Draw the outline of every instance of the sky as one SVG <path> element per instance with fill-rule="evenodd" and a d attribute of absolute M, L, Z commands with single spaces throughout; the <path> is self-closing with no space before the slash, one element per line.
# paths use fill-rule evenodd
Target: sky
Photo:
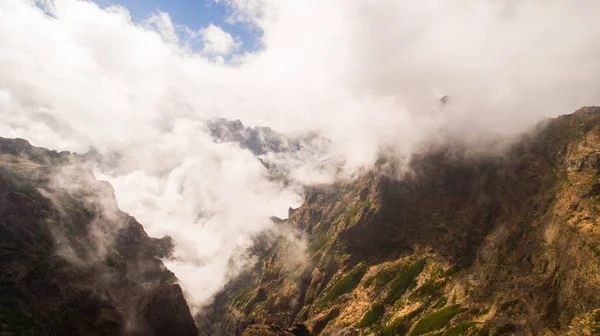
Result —
<path fill-rule="evenodd" d="M 260 48 L 260 30 L 243 22 L 237 22 L 230 19 L 232 11 L 226 3 L 222 2 L 216 2 L 212 0 L 94 0 L 99 5 L 104 8 L 111 6 L 117 5 L 125 7 L 129 12 L 133 21 L 139 23 L 144 21 L 158 12 L 168 13 L 175 25 L 182 25 L 194 31 L 197 31 L 212 24 L 220 27 L 235 39 L 241 41 L 241 46 L 237 52 L 252 51 Z M 195 50 L 202 48 L 203 44 L 199 41 L 193 44 Z"/>
<path fill-rule="evenodd" d="M 596 0 L 506 0 L 421 0 L 221 0 L 191 5 L 185 2 L 123 3 L 124 7 L 76 0 L 0 0 L 0 137 L 21 137 L 40 147 L 84 153 L 94 148 L 111 162 L 94 168 L 97 178 L 111 182 L 120 208 L 136 217 L 151 236 L 171 235 L 176 243 L 174 255 L 163 262 L 176 274 L 193 309 L 202 309 L 227 280 L 255 261 L 244 253 L 256 233 L 276 229 L 269 216 L 287 217 L 288 208 L 301 205 L 304 187 L 350 178 L 372 167 L 382 152 L 400 162 L 430 143 L 462 142 L 475 153 L 487 152 L 500 136 L 507 144 L 545 118 L 573 112 L 583 105 L 600 105 L 600 30 L 596 29 L 600 3 Z M 300 151 L 270 152 L 259 158 L 235 142 L 219 142 L 212 138 L 205 125 L 215 118 L 239 119 L 247 126 L 266 126 L 293 137 L 316 133 L 324 143 L 303 144 Z M 290 183 L 273 180 L 260 160 L 280 166 Z M 257 32 L 258 48 L 241 31 Z"/>

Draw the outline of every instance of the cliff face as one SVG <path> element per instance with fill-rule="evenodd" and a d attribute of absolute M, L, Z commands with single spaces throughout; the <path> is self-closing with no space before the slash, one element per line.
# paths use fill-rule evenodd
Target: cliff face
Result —
<path fill-rule="evenodd" d="M 368 173 L 354 181 L 310 190 L 302 207 L 290 211 L 290 219 L 277 225 L 294 227 L 306 234 L 309 243 L 303 259 L 290 258 L 291 241 L 281 238 L 258 238 L 254 253 L 261 260 L 254 268 L 232 280 L 199 317 L 201 333 L 209 335 L 255 335 L 257 330 L 268 330 L 275 335 L 301 334 L 300 327 L 306 327 L 312 335 L 520 335 L 559 334 L 587 335 L 600 333 L 600 251 L 600 108 L 584 108 L 573 114 L 549 120 L 500 155 L 471 155 L 459 147 L 438 149 L 416 155 L 410 161 L 410 171 L 398 179 L 384 173 Z"/>
<path fill-rule="evenodd" d="M 150 239 L 136 220 L 118 209 L 112 188 L 107 182 L 98 182 L 77 156 L 66 152 L 60 153 L 30 146 L 25 140 L 0 138 L 0 270 L 0 334 L 8 335 L 196 335 L 197 331 L 189 309 L 174 275 L 164 267 L 159 258 L 169 254 L 170 238 Z"/>

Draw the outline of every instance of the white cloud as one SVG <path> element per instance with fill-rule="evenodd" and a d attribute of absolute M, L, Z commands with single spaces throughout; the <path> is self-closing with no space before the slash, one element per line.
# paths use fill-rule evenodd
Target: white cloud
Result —
<path fill-rule="evenodd" d="M 180 42 L 178 35 L 177 37 L 176 27 L 172 22 L 169 14 L 164 12 L 158 11 L 157 13 L 149 17 L 145 22 L 146 28 L 154 30 L 159 33 L 165 42 L 171 44 L 175 46 L 179 46 Z"/>
<path fill-rule="evenodd" d="M 204 28 L 200 29 L 198 33 L 204 42 L 204 46 L 202 50 L 205 54 L 212 55 L 228 55 L 238 50 L 242 43 L 234 39 L 231 34 L 226 32 L 216 25 L 211 24 Z"/>
<path fill-rule="evenodd" d="M 238 118 L 250 125 L 267 125 L 286 132 L 316 131 L 332 140 L 322 163 L 346 161 L 347 171 L 372 165 L 382 145 L 407 154 L 423 140 L 441 133 L 464 137 L 476 142 L 494 132 L 518 133 L 541 117 L 570 112 L 582 105 L 600 104 L 600 30 L 595 29 L 600 4 L 597 0 L 501 1 L 489 0 L 427 1 L 367 0 L 228 0 L 234 19 L 249 22 L 263 32 L 262 50 L 235 56 L 235 63 L 215 62 L 212 55 L 191 52 L 173 33 L 179 28 L 163 13 L 141 26 L 132 23 L 128 12 L 119 6 L 103 9 L 87 1 L 53 0 L 47 15 L 30 0 L 0 0 L 0 136 L 20 136 L 45 147 L 85 152 L 90 146 L 122 155 L 119 167 L 101 172 L 114 185 L 120 206 L 141 220 L 151 235 L 171 234 L 176 238 L 178 259 L 169 263 L 185 286 L 191 303 L 204 304 L 227 277 L 227 262 L 253 233 L 269 226 L 268 215 L 284 216 L 288 207 L 298 202 L 295 192 L 268 179 L 264 168 L 248 151 L 231 144 L 216 144 L 205 132 L 203 121 L 214 117 Z M 312 171 L 314 154 L 304 156 L 266 155 L 293 170 L 291 175 L 305 182 L 321 182 L 328 178 Z M 211 38 L 214 53 L 226 54 L 238 41 Z M 457 99 L 440 110 L 438 99 L 447 93 Z"/>
<path fill-rule="evenodd" d="M 274 9 L 274 2 L 262 0 L 212 0 L 216 3 L 226 3 L 232 10 L 232 14 L 227 18 L 231 22 L 245 22 L 250 24 L 253 26 L 260 26 L 265 24 L 268 22 L 263 21 L 267 13 Z"/>

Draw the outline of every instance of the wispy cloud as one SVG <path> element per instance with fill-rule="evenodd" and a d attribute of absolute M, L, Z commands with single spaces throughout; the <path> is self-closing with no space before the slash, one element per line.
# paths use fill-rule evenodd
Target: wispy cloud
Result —
<path fill-rule="evenodd" d="M 285 216 L 289 205 L 298 204 L 297 184 L 286 186 L 270 178 L 267 170 L 250 151 L 234 143 L 216 143 L 207 130 L 205 121 L 217 117 L 242 120 L 246 125 L 263 125 L 292 134 L 315 132 L 328 140 L 327 146 L 290 155 L 269 153 L 263 157 L 287 168 L 298 183 L 324 182 L 332 176 L 320 169 L 329 163 L 342 164 L 347 174 L 361 167 L 370 168 L 382 147 L 405 155 L 424 140 L 444 134 L 477 143 L 492 133 L 517 134 L 542 117 L 569 112 L 582 105 L 600 103 L 600 30 L 595 29 L 600 2 L 593 0 L 512 1 L 476 0 L 443 1 L 289 0 L 228 0 L 233 19 L 248 22 L 262 31 L 262 50 L 233 56 L 226 62 L 214 62 L 214 56 L 229 54 L 239 48 L 238 42 L 214 25 L 201 33 L 208 49 L 195 54 L 177 34 L 178 27 L 166 13 L 160 13 L 142 25 L 135 25 L 123 7 L 100 8 L 88 1 L 62 0 L 48 1 L 0 0 L 0 136 L 28 138 L 35 145 L 84 152 L 92 147 L 116 159 L 113 165 L 98 173 L 114 185 L 120 206 L 138 218 L 152 235 L 171 234 L 178 244 L 171 266 L 183 282 L 192 303 L 206 303 L 228 275 L 228 262 L 253 234 L 270 226 L 269 215 Z M 442 106 L 439 99 L 447 94 L 451 99 Z"/>

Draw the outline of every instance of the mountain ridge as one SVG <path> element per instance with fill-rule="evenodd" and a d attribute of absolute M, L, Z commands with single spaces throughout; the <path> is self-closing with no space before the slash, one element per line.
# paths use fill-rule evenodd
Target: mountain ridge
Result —
<path fill-rule="evenodd" d="M 275 226 L 297 238 L 267 232 L 257 236 L 250 252 L 259 262 L 230 281 L 195 318 L 196 326 L 174 274 L 166 269 L 160 259 L 168 256 L 173 244 L 169 238 L 148 238 L 139 222 L 119 210 L 109 183 L 97 181 L 85 164 L 86 157 L 32 146 L 24 139 L 0 139 L 0 261 L 7 272 L 1 276 L 0 329 L 4 334 L 118 334 L 139 335 L 166 334 L 191 335 L 360 335 L 594 335 L 600 332 L 600 107 L 585 107 L 572 114 L 547 120 L 501 153 L 475 154 L 460 146 L 431 147 L 414 154 L 403 172 L 382 160 L 377 167 L 353 180 L 307 188 L 303 205 L 290 211 L 288 220 L 274 220 Z M 304 250 L 297 243 L 305 238 L 309 242 Z"/>
<path fill-rule="evenodd" d="M 148 237 L 143 228 L 134 218 L 119 210 L 112 187 L 106 182 L 97 181 L 80 156 L 66 152 L 58 152 L 32 146 L 26 140 L 0 138 L 0 261 L 3 271 L 0 275 L 0 330 L 3 335 L 161 335 L 167 334 L 196 335 L 197 330 L 181 289 L 174 274 L 167 270 L 159 258 L 167 256 L 172 246 L 169 238 L 155 239 Z"/>
<path fill-rule="evenodd" d="M 368 173 L 354 181 L 309 189 L 302 207 L 290 211 L 290 219 L 282 223 L 295 228 L 308 236 L 307 258 L 300 264 L 286 267 L 285 239 L 277 239 L 257 244 L 259 263 L 237 279 L 232 280 L 198 318 L 201 331 L 208 335 L 252 335 L 258 325 L 274 325 L 284 329 L 299 324 L 305 325 L 313 335 L 409 335 L 594 334 L 598 332 L 600 300 L 599 223 L 600 107 L 585 107 L 572 114 L 555 118 L 541 124 L 501 155 L 469 155 L 466 148 L 437 148 L 411 157 L 409 173 L 398 179 L 392 175 Z"/>

